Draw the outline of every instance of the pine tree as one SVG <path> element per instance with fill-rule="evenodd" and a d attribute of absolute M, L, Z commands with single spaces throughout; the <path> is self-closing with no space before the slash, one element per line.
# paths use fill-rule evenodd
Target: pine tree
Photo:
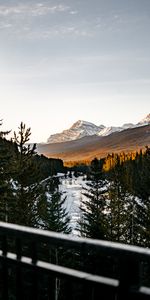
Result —
<path fill-rule="evenodd" d="M 99 239 L 106 239 L 107 234 L 106 233 L 106 217 L 105 213 L 106 203 L 106 182 L 104 178 L 103 179 L 102 165 L 102 161 L 99 162 L 98 159 L 94 159 L 91 164 L 90 176 L 90 180 L 86 185 L 88 186 L 84 188 L 83 194 L 84 198 L 82 199 L 81 208 L 81 217 L 79 222 L 80 230 L 81 235 L 92 238 Z"/>
<path fill-rule="evenodd" d="M 69 233 L 71 232 L 71 228 L 69 227 L 69 223 L 70 219 L 64 205 L 67 197 L 63 197 L 63 193 L 59 191 L 59 179 L 56 177 L 51 177 L 46 183 L 45 187 L 46 191 L 45 195 L 39 199 L 38 203 L 38 207 L 39 223 L 41 223 L 42 224 L 40 226 L 44 229 L 54 231 L 56 232 Z"/>
<path fill-rule="evenodd" d="M 36 162 L 32 159 L 36 154 L 36 145 L 31 146 L 28 144 L 30 137 L 31 133 L 31 129 L 26 127 L 26 125 L 21 122 L 19 129 L 18 135 L 14 131 L 14 142 L 16 146 L 16 158 L 14 170 L 14 175 L 15 193 L 16 203 L 13 222 L 21 225 L 32 226 L 37 226 L 37 209 L 36 205 L 38 197 L 40 197 L 41 193 L 43 194 L 43 191 L 40 186 L 39 181 L 39 171 Z"/>
<path fill-rule="evenodd" d="M 118 242 L 122 242 L 130 244 L 137 244 L 138 242 L 138 235 L 137 228 L 138 230 L 137 209 L 137 205 L 136 198 L 130 194 L 126 191 L 121 183 L 114 177 L 112 182 L 111 180 L 108 191 L 107 212 L 107 224 L 108 234 L 107 239 L 113 241 Z"/>
<path fill-rule="evenodd" d="M 129 244 L 136 245 L 140 245 L 140 238 L 141 240 L 140 233 L 140 227 L 138 213 L 139 215 L 139 207 L 138 209 L 139 204 L 138 200 L 134 195 L 128 194 L 126 201 L 126 223 L 125 238 L 125 242 Z"/>
<path fill-rule="evenodd" d="M 139 199 L 137 203 L 137 214 L 139 226 L 139 230 L 140 242 L 139 240 L 140 245 L 146 247 L 150 247 L 150 148 L 146 146 L 146 150 L 145 153 L 139 155 L 137 160 L 136 163 L 137 171 L 135 177 L 135 182 L 139 184 L 134 185 L 134 190 L 135 194 L 139 197 Z"/>
<path fill-rule="evenodd" d="M 136 199 L 133 194 L 132 185 L 132 171 L 131 164 L 132 160 L 128 160 L 124 165 L 124 160 L 121 153 L 121 160 L 119 155 L 115 153 L 115 164 L 113 168 L 109 172 L 108 178 L 109 178 L 108 198 L 107 207 L 108 231 L 108 239 L 113 241 L 126 243 L 133 244 L 137 243 L 138 239 L 138 235 L 137 230 L 138 226 L 137 222 Z"/>
<path fill-rule="evenodd" d="M 109 186 L 108 193 L 109 197 L 108 198 L 107 207 L 108 235 L 108 239 L 114 241 L 120 242 L 121 241 L 125 241 L 126 218 L 126 193 L 121 183 L 122 173 L 122 165 L 120 164 L 120 160 L 119 155 L 115 155 L 115 163 L 114 168 L 110 171 L 109 176 Z"/>
<path fill-rule="evenodd" d="M 127 191 L 132 195 L 134 211 L 132 215 L 134 221 L 132 222 L 134 226 L 133 227 L 133 243 L 138 245 L 150 247 L 150 242 L 149 244 L 150 236 L 150 180 L 150 154 L 149 147 L 146 147 L 146 151 L 144 152 L 141 151 L 136 153 L 134 160 L 130 159 L 123 165 L 124 176 L 123 180 Z M 129 219 L 129 213 L 128 216 Z"/>
<path fill-rule="evenodd" d="M 5 132 L 1 131 L 0 132 L 0 220 L 3 221 L 7 222 L 11 222 L 11 219 L 14 202 L 12 180 L 12 166 L 13 148 L 13 144 L 9 141 L 5 140 L 7 135 L 10 131 Z M 1 123 L 0 123 L 1 126 L 3 124 Z"/>
<path fill-rule="evenodd" d="M 65 203 L 66 197 L 63 197 L 63 194 L 59 190 L 59 179 L 56 177 L 52 177 L 45 181 L 45 189 L 46 193 L 40 197 L 39 197 L 37 205 L 38 211 L 38 219 L 39 225 L 42 229 L 69 234 L 71 231 L 69 224 L 70 219 L 64 205 Z M 48 258 L 51 263 L 59 264 L 63 264 L 68 259 L 66 252 L 62 248 L 52 247 L 47 249 L 48 251 Z M 59 299 L 60 292 L 64 289 L 64 282 L 57 277 L 51 280 L 51 284 L 53 284 L 52 293 L 51 298 Z"/>

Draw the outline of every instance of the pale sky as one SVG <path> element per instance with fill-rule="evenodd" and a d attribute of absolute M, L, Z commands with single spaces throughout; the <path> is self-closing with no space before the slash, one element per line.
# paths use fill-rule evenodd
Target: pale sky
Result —
<path fill-rule="evenodd" d="M 1 108 L 0 119 L 4 119 L 2 129 L 16 131 L 21 121 L 31 128 L 32 133 L 31 142 L 45 142 L 50 135 L 68 128 L 79 119 L 95 123 L 97 125 L 103 124 L 107 126 L 119 126 L 129 122 L 136 123 L 146 116 L 150 111 L 150 0 L 28 0 L 0 0 L 0 94 Z"/>

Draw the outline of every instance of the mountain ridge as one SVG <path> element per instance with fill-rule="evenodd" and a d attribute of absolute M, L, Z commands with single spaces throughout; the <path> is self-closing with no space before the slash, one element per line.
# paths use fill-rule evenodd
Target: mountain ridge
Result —
<path fill-rule="evenodd" d="M 109 153 L 116 152 L 118 153 L 123 151 L 127 153 L 127 152 L 138 151 L 145 148 L 145 146 L 150 146 L 150 124 L 148 125 L 140 125 L 136 127 L 123 130 L 119 132 L 113 132 L 112 134 L 105 136 L 91 135 L 93 136 L 85 136 L 79 139 L 75 140 L 57 143 L 42 144 L 38 144 L 37 147 L 39 154 L 43 154 L 48 157 L 57 158 L 61 158 L 64 162 L 83 161 L 87 160 L 90 161 L 96 157 L 98 158 L 107 156 Z"/>
<path fill-rule="evenodd" d="M 119 132 L 130 128 L 134 128 L 150 124 L 150 114 L 149 114 L 139 122 L 137 124 L 127 123 L 126 123 L 121 126 L 117 127 L 118 126 L 113 126 L 107 127 L 103 125 L 98 126 L 93 123 L 87 121 L 81 120 L 76 121 L 72 126 L 68 129 L 63 130 L 62 132 L 51 135 L 50 136 L 47 140 L 47 143 L 58 143 L 70 141 L 79 139 L 84 137 L 87 136 L 97 135 L 98 136 L 106 136 L 111 134 L 114 132 Z"/>

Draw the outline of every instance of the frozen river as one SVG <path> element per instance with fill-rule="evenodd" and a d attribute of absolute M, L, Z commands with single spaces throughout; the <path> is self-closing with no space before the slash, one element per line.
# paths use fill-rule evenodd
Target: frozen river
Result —
<path fill-rule="evenodd" d="M 70 219 L 70 224 L 72 228 L 72 234 L 77 234 L 77 230 L 76 228 L 78 219 L 79 219 L 81 211 L 80 210 L 80 206 L 82 197 L 85 197 L 82 195 L 83 187 L 84 185 L 85 187 L 85 181 L 83 181 L 83 176 L 80 176 L 76 178 L 75 177 L 71 178 L 64 178 L 60 180 L 61 182 L 60 187 L 60 191 L 64 193 L 64 196 L 66 196 L 66 199 L 65 206 L 69 214 L 71 221 Z"/>

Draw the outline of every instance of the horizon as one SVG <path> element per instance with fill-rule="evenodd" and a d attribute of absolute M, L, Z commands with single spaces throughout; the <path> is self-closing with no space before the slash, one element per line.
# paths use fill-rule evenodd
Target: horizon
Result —
<path fill-rule="evenodd" d="M 150 27 L 150 0 L 144 0 L 120 0 L 109 1 L 99 0 L 77 0 L 43 0 L 39 1 L 33 0 L 0 0 L 0 38 L 1 42 L 0 57 L 0 81 L 1 113 L 0 117 L 3 121 L 3 130 L 17 131 L 21 121 L 25 123 L 27 127 L 31 127 L 31 142 L 46 142 L 50 135 L 60 132 L 70 127 L 78 120 L 84 120 L 98 125 L 102 124 L 106 126 L 121 126 L 125 123 L 137 123 L 147 115 L 150 111 L 150 40 L 148 39 Z"/>
<path fill-rule="evenodd" d="M 137 123 L 131 122 L 127 122 L 123 123 L 120 125 L 119 126 L 115 125 L 106 126 L 105 124 L 96 124 L 92 122 L 85 120 L 77 120 L 71 124 L 68 128 L 64 128 L 60 130 L 62 131 L 56 132 L 55 132 L 49 135 L 45 141 L 33 141 L 32 138 L 32 127 L 31 130 L 31 136 L 30 143 L 32 144 L 36 143 L 37 144 L 47 143 L 48 138 L 52 135 L 59 134 L 66 130 L 70 129 L 75 123 L 79 121 L 88 122 L 98 126 L 103 125 L 107 128 L 108 127 L 122 127 L 123 125 L 130 124 L 137 125 L 137 124 L 148 116 L 150 115 L 150 113 L 147 114 L 141 119 L 136 122 Z M 12 131 L 8 134 L 9 138 L 13 138 L 14 131 L 17 133 L 19 131 L 15 130 L 11 130 Z M 25 126 L 26 124 L 26 128 L 30 127 L 29 125 L 28 127 L 26 123 Z M 3 127 L 3 131 L 8 129 L 5 128 L 5 130 Z M 19 125 L 18 128 L 20 125 L 19 123 Z M 3 123 L 2 124 L 3 126 Z"/>

